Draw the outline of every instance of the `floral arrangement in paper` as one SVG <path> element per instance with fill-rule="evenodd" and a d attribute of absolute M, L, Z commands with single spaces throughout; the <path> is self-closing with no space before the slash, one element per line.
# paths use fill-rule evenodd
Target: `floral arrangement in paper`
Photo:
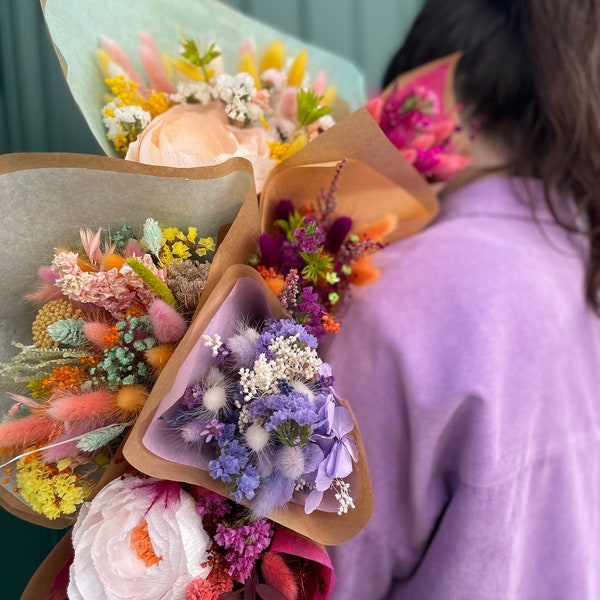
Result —
<path fill-rule="evenodd" d="M 281 40 L 272 41 L 259 56 L 251 39 L 241 43 L 238 72 L 224 72 L 221 52 L 215 43 L 202 46 L 193 40 L 183 40 L 179 56 L 161 54 L 153 38 L 147 33 L 141 33 L 140 57 L 146 72 L 146 78 L 135 70 L 130 59 L 115 41 L 103 37 L 99 57 L 111 98 L 101 111 L 108 137 L 117 152 L 124 154 L 126 159 L 151 164 L 181 167 L 201 166 L 221 162 L 232 156 L 242 156 L 252 161 L 259 192 L 270 168 L 293 153 L 334 123 L 329 105 L 335 96 L 334 87 L 327 87 L 325 72 L 320 72 L 310 84 L 307 79 L 308 52 L 302 49 L 289 64 Z"/>
<path fill-rule="evenodd" d="M 32 325 L 33 344 L 17 345 L 19 352 L 10 362 L 0 365 L 0 387 L 8 391 L 14 403 L 0 423 L 0 455 L 9 460 L 2 465 L 5 472 L 2 484 L 11 488 L 36 512 L 52 520 L 74 512 L 87 496 L 111 459 L 112 453 L 141 409 L 155 380 L 185 332 L 203 289 L 209 267 L 206 258 L 216 248 L 212 238 L 202 238 L 194 226 L 184 231 L 171 227 L 162 227 L 149 217 L 138 235 L 130 225 L 109 233 L 82 228 L 80 248 L 57 248 L 50 265 L 39 267 L 39 288 L 27 297 L 30 302 L 40 305 Z"/>
<path fill-rule="evenodd" d="M 266 519 L 252 519 L 246 509 L 221 496 L 199 487 L 145 477 L 134 472 L 112 481 L 89 503 L 84 504 L 73 532 L 74 553 L 67 592 L 72 600 L 153 598 L 196 600 L 215 600 L 219 598 L 271 598 L 287 600 L 324 600 L 329 597 L 333 584 L 333 572 L 326 554 L 319 547 L 280 528 Z"/>
<path fill-rule="evenodd" d="M 268 319 L 260 325 L 238 323 L 236 335 L 222 339 L 220 335 L 205 336 L 206 344 L 211 347 L 215 362 L 202 378 L 186 388 L 179 410 L 168 422 L 187 444 L 194 445 L 199 453 L 209 453 L 208 467 L 211 477 L 222 481 L 236 502 L 248 502 L 255 515 L 266 516 L 291 500 L 295 492 L 304 494 L 305 513 L 310 513 L 322 502 L 324 492 L 331 491 L 338 502 L 338 515 L 354 507 L 349 483 L 343 480 L 351 473 L 358 454 L 356 443 L 351 434 L 354 424 L 352 417 L 336 398 L 332 386 L 333 380 L 330 370 L 317 355 L 317 340 L 293 319 Z"/>
<path fill-rule="evenodd" d="M 321 340 L 329 333 L 337 333 L 340 325 L 335 316 L 351 285 L 365 285 L 375 280 L 379 273 L 371 266 L 370 256 L 383 246 L 381 240 L 394 228 L 396 221 L 391 215 L 378 220 L 362 231 L 355 231 L 354 222 L 351 215 L 339 214 L 337 196 L 340 179 L 343 175 L 345 159 L 338 164 L 329 189 L 320 191 L 314 202 L 308 202 L 298 209 L 290 199 L 282 199 L 276 204 L 273 217 L 272 232 L 265 232 L 259 237 L 259 252 L 250 258 L 250 262 L 265 279 L 286 310 L 313 335 Z"/>
<path fill-rule="evenodd" d="M 437 61 L 428 67 L 416 70 L 414 78 L 410 74 L 402 76 L 382 94 L 370 100 L 365 106 L 380 126 L 388 138 L 412 165 L 432 183 L 446 181 L 470 164 L 470 157 L 458 152 L 452 138 L 461 129 L 457 117 L 456 106 L 446 106 L 445 97 L 449 74 L 452 70 L 450 60 Z"/>

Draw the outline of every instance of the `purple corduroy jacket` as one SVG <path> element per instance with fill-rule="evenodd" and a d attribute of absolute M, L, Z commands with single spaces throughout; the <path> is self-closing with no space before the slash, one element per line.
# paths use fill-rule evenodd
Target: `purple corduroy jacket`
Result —
<path fill-rule="evenodd" d="M 382 274 L 378 282 L 358 291 L 349 306 L 341 332 L 336 335 L 325 357 L 332 365 L 338 393 L 350 399 L 364 438 L 375 495 L 374 518 L 356 538 L 331 550 L 337 577 L 335 600 L 422 599 L 600 600 L 600 319 L 594 315 L 584 299 L 585 243 L 556 225 L 542 201 L 539 181 L 531 183 L 538 197 L 535 223 L 529 206 L 513 191 L 518 181 L 497 177 L 478 181 L 443 199 L 440 217 L 426 231 L 385 248 L 375 257 Z"/>

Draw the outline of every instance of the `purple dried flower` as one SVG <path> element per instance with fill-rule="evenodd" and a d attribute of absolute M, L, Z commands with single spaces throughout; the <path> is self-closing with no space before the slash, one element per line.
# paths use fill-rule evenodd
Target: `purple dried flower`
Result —
<path fill-rule="evenodd" d="M 195 384 L 187 387 L 181 399 L 181 403 L 184 407 L 188 409 L 192 409 L 197 407 L 201 405 L 203 396 L 202 388 L 199 384 Z"/>
<path fill-rule="evenodd" d="M 261 258 L 261 264 L 268 268 L 273 267 L 278 268 L 282 262 L 281 253 L 282 249 L 281 244 L 282 239 L 278 241 L 276 238 L 268 234 L 265 233 L 260 235 L 259 239 L 259 243 Z"/>
<path fill-rule="evenodd" d="M 283 199 L 278 202 L 275 208 L 273 218 L 273 222 L 280 220 L 287 220 L 294 211 L 294 207 L 292 202 L 288 199 Z"/>
<path fill-rule="evenodd" d="M 351 229 L 353 223 L 351 217 L 343 216 L 337 218 L 332 224 L 327 233 L 325 241 L 325 250 L 333 255 L 337 254 Z"/>

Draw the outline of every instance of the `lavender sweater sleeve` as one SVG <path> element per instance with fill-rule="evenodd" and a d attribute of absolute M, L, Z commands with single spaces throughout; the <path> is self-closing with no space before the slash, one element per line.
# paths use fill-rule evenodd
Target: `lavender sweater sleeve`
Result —
<path fill-rule="evenodd" d="M 380 280 L 356 294 L 326 357 L 333 365 L 337 390 L 351 401 L 364 437 L 375 493 L 375 514 L 366 529 L 355 539 L 331 551 L 338 578 L 335 599 L 481 599 L 600 598 L 600 348 L 600 321 L 586 305 L 583 295 L 584 259 L 580 241 L 561 230 L 539 204 L 536 224 L 504 178 L 478 181 L 444 201 L 441 218 L 426 231 L 379 252 Z"/>

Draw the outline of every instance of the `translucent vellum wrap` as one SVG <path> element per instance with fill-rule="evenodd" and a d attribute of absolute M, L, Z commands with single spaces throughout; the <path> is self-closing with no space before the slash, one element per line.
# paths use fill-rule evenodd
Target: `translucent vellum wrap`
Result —
<path fill-rule="evenodd" d="M 351 111 L 362 105 L 366 99 L 363 76 L 351 63 L 317 47 L 312 46 L 250 18 L 222 3 L 212 0 L 180 0 L 170 3 L 159 0 L 105 0 L 101 2 L 74 0 L 42 0 L 46 21 L 72 93 L 97 141 L 108 155 L 116 155 L 107 138 L 100 112 L 104 104 L 105 87 L 101 71 L 96 65 L 96 52 L 101 35 L 113 38 L 132 59 L 138 55 L 139 32 L 146 31 L 151 34 L 161 50 L 173 53 L 177 50 L 179 35 L 207 42 L 214 41 L 218 43 L 229 71 L 237 65 L 238 46 L 244 38 L 253 38 L 258 48 L 263 48 L 273 40 L 282 40 L 291 56 L 304 48 L 308 49 L 310 73 L 314 75 L 323 70 L 327 73 L 330 82 Z"/>
<path fill-rule="evenodd" d="M 269 317 L 284 318 L 286 313 L 261 277 L 250 267 L 243 265 L 232 265 L 222 276 L 157 381 L 123 449 L 126 459 L 137 469 L 153 477 L 184 482 L 204 487 L 227 497 L 228 493 L 222 482 L 213 479 L 208 472 L 208 463 L 212 456 L 202 454 L 179 438 L 165 421 L 178 410 L 183 392 L 209 370 L 213 363 L 212 350 L 204 344 L 203 335 L 220 334 L 224 339 L 234 334 L 237 322 L 242 318 L 251 322 Z M 326 496 L 319 508 L 309 515 L 305 514 L 302 495 L 269 514 L 268 518 L 319 543 L 330 545 L 338 544 L 356 535 L 371 516 L 373 499 L 367 463 L 359 432 L 355 426 L 353 434 L 358 444 L 359 458 L 352 473 L 347 479 L 350 483 L 356 508 L 343 515 L 336 515 L 337 503 L 332 496 Z"/>
<path fill-rule="evenodd" d="M 244 202 L 248 206 L 257 205 L 250 164 L 242 159 L 234 159 L 215 167 L 183 170 L 148 166 L 101 157 L 53 154 L 24 154 L 0 156 L 0 195 L 4 209 L 3 242 L 0 248 L 4 285 L 1 292 L 0 319 L 0 360 L 5 361 L 16 353 L 11 341 L 28 344 L 32 341 L 31 327 L 35 313 L 34 307 L 23 298 L 31 290 L 37 278 L 37 269 L 52 256 L 54 247 L 76 241 L 80 227 L 102 228 L 118 228 L 125 224 L 142 226 L 148 216 L 177 227 L 197 225 L 198 229 L 216 238 L 221 226 L 234 220 Z M 13 492 L 15 485 L 14 477 L 0 487 L 0 504 L 20 518 L 58 530 L 72 523 L 76 515 L 66 516 L 52 521 L 36 513 Z M 250 251 L 242 245 L 234 245 L 232 260 L 242 262 Z M 8 398 L 2 391 L 0 403 L 6 410 Z"/>

